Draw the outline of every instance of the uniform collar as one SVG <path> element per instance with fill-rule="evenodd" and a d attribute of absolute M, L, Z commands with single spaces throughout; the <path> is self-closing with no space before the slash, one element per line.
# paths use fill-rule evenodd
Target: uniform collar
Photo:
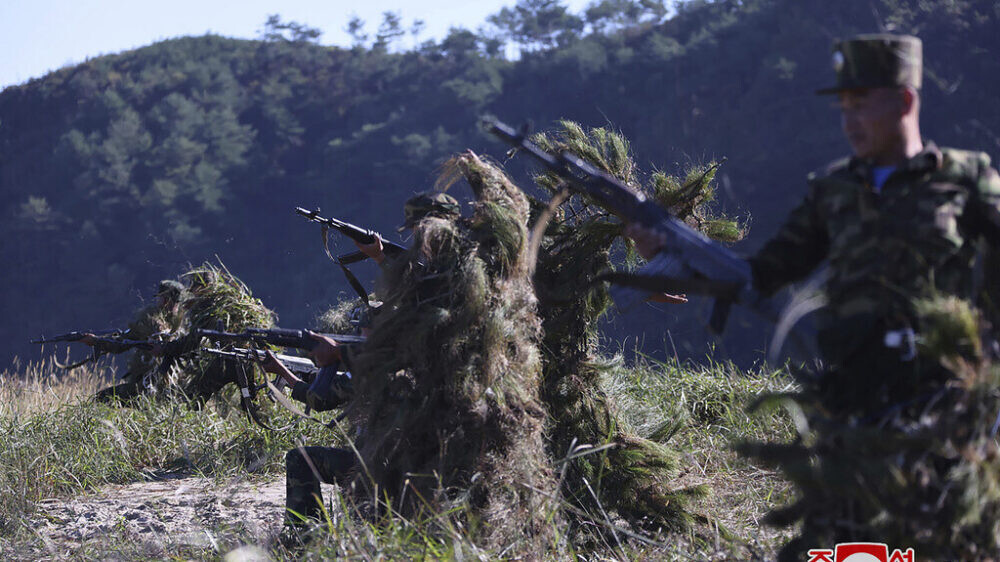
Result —
<path fill-rule="evenodd" d="M 943 159 L 941 150 L 931 141 L 925 141 L 923 150 L 896 167 L 897 171 L 901 171 L 922 173 L 934 171 L 941 168 Z M 864 179 L 870 178 L 874 164 L 868 159 L 852 157 L 848 165 L 848 170 L 857 177 Z"/>

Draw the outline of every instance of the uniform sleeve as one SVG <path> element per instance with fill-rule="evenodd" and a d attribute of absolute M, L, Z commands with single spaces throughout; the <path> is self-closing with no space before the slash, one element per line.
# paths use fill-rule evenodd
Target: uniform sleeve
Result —
<path fill-rule="evenodd" d="M 785 285 L 803 278 L 816 268 L 827 255 L 829 248 L 829 238 L 818 210 L 816 189 L 812 184 L 805 199 L 792 213 L 776 235 L 753 257 L 749 259 L 752 270 L 755 288 L 765 296 L 772 294 Z"/>
<path fill-rule="evenodd" d="M 991 167 L 987 156 L 982 154 L 977 182 L 976 196 L 969 199 L 969 207 L 965 210 L 969 213 L 971 225 L 976 233 L 984 237 L 989 245 L 995 248 L 1000 245 L 1000 175 L 995 168 Z"/>
<path fill-rule="evenodd" d="M 334 409 L 347 402 L 353 395 L 353 385 L 349 375 L 332 372 L 321 372 L 312 383 L 299 382 L 292 389 L 292 398 L 305 404 L 312 409 L 318 411 L 326 411 Z"/>
<path fill-rule="evenodd" d="M 969 227 L 979 236 L 982 246 L 983 268 L 984 266 L 983 291 L 979 297 L 980 306 L 997 331 L 1000 326 L 1000 276 L 995 272 L 1000 272 L 1000 175 L 997 170 L 989 165 L 989 158 L 982 154 L 977 183 L 976 196 L 970 198 L 964 216 L 968 216 Z"/>

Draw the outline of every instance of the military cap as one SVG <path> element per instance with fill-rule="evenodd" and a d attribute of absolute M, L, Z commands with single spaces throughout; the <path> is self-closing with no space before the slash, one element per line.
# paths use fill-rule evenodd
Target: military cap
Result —
<path fill-rule="evenodd" d="M 831 94 L 846 90 L 862 88 L 901 87 L 908 86 L 920 90 L 922 82 L 922 41 L 915 36 L 887 34 L 866 34 L 835 42 L 833 49 L 833 66 L 838 80 L 835 86 L 819 90 L 817 94 Z"/>
<path fill-rule="evenodd" d="M 157 293 L 158 296 L 168 296 L 176 299 L 180 297 L 184 290 L 184 285 L 176 280 L 168 279 L 159 282 Z"/>
<path fill-rule="evenodd" d="M 404 205 L 404 224 L 398 229 L 401 231 L 414 226 L 422 219 L 429 216 L 446 217 L 459 215 L 461 211 L 460 206 L 456 199 L 442 192 L 427 192 L 411 197 Z"/>

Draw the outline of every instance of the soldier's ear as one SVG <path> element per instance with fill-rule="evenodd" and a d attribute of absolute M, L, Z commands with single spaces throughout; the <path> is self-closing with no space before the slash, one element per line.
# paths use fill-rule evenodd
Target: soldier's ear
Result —
<path fill-rule="evenodd" d="M 916 89 L 910 86 L 906 86 L 901 88 L 900 92 L 902 108 L 902 115 L 919 114 L 919 99 L 920 101 L 919 93 Z"/>

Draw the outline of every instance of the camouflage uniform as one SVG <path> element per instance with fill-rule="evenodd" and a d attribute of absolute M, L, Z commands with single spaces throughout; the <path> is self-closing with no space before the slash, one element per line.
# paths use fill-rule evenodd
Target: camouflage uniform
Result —
<path fill-rule="evenodd" d="M 769 295 L 787 283 L 801 279 L 825 260 L 829 261 L 829 277 L 825 287 L 829 303 L 821 319 L 819 342 L 823 355 L 837 375 L 821 382 L 821 395 L 834 410 L 873 413 L 889 404 L 917 399 L 936 386 L 946 374 L 935 364 L 912 356 L 911 334 L 920 337 L 913 299 L 938 294 L 952 295 L 979 303 L 987 316 L 997 320 L 1000 235 L 1000 177 L 985 153 L 939 148 L 927 141 L 923 151 L 896 167 L 879 190 L 872 187 L 872 164 L 856 157 L 837 161 L 822 172 L 810 175 L 805 200 L 795 209 L 779 233 L 750 260 L 756 288 Z M 841 47 L 838 72 L 842 88 L 863 87 L 865 69 L 857 70 L 873 53 Z M 919 83 L 919 73 L 896 68 L 880 72 L 903 85 Z M 985 279 L 978 279 L 973 267 L 979 255 L 984 258 Z M 853 42 L 871 49 L 875 36 L 865 36 Z"/>
<path fill-rule="evenodd" d="M 787 283 L 804 277 L 824 260 L 829 260 L 829 278 L 825 286 L 828 300 L 819 336 L 821 349 L 827 361 L 850 372 L 852 366 L 870 365 L 892 370 L 917 368 L 920 360 L 902 361 L 906 349 L 886 347 L 885 333 L 904 333 L 907 328 L 919 332 L 912 299 L 938 292 L 980 302 L 995 319 L 997 295 L 993 286 L 984 297 L 978 289 L 973 267 L 978 251 L 985 251 L 986 271 L 997 271 L 997 251 L 1000 246 L 1000 178 L 983 153 L 938 148 L 929 142 L 923 151 L 893 172 L 878 195 L 871 189 L 869 164 L 857 159 L 838 161 L 823 173 L 810 176 L 808 195 L 776 236 L 751 260 L 755 284 L 761 292 L 768 295 Z M 904 388 L 878 388 L 880 402 L 911 393 Z"/>
<path fill-rule="evenodd" d="M 296 527 L 310 520 L 320 520 L 322 513 L 321 483 L 334 483 L 350 472 L 355 465 L 356 457 L 354 452 L 348 449 L 310 446 L 291 449 L 286 455 L 286 523 Z M 349 376 L 334 373 L 331 367 L 320 371 L 313 383 L 299 382 L 292 389 L 292 398 L 304 403 L 313 410 L 324 411 L 336 408 L 350 400 L 353 390 Z M 347 351 L 343 350 L 346 365 Z"/>

